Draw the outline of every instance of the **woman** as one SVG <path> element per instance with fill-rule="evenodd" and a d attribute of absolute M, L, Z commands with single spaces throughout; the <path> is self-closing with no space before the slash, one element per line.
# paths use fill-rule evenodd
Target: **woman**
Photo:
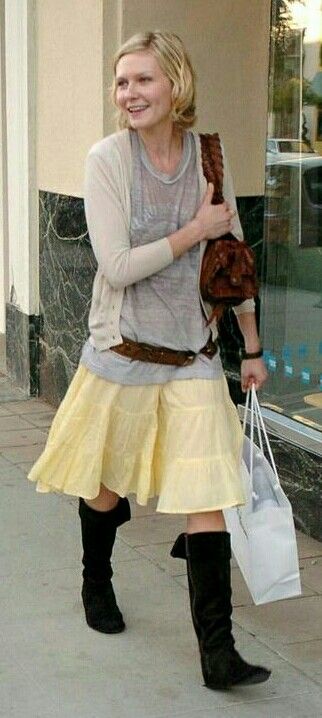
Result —
<path fill-rule="evenodd" d="M 187 560 L 192 617 L 199 643 L 204 683 L 212 689 L 265 681 L 271 673 L 264 668 L 247 664 L 235 650 L 231 629 L 230 542 L 221 509 L 245 502 L 239 475 L 242 436 L 237 411 L 231 402 L 218 351 L 216 323 L 207 324 L 209 309 L 202 301 L 198 284 L 200 265 L 206 243 L 230 231 L 239 239 L 243 239 L 228 167 L 224 154 L 224 202 L 218 206 L 211 205 L 213 186 L 206 183 L 202 170 L 199 136 L 189 130 L 195 121 L 194 71 L 180 39 L 170 33 L 148 32 L 132 37 L 117 53 L 114 66 L 113 98 L 118 110 L 122 130 L 94 144 L 87 157 L 85 179 L 85 210 L 89 233 L 98 264 L 89 319 L 90 336 L 83 349 L 80 365 L 54 420 L 45 450 L 28 476 L 41 492 L 58 491 L 78 496 L 84 554 L 82 596 L 88 625 L 101 632 L 114 633 L 126 628 L 113 592 L 111 558 L 117 527 L 131 518 L 127 494 L 135 492 L 138 503 L 145 505 L 149 497 L 158 495 L 158 512 L 187 514 L 187 532 L 178 537 L 171 554 Z M 241 378 L 243 391 L 254 382 L 258 389 L 266 378 L 254 316 L 254 302 L 249 299 L 235 310 L 245 340 L 246 358 L 242 363 Z"/>

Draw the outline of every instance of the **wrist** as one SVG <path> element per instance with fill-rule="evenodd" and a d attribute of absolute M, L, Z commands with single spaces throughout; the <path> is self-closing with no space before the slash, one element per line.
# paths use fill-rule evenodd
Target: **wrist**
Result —
<path fill-rule="evenodd" d="M 196 244 L 205 239 L 206 239 L 206 234 L 203 225 L 202 221 L 196 216 L 191 220 L 189 224 L 189 228 L 191 232 L 191 236 L 193 239 L 195 244 Z"/>
<path fill-rule="evenodd" d="M 245 343 L 244 348 L 247 353 L 255 353 L 259 352 L 262 348 L 261 343 L 259 342 L 255 342 L 253 343 Z"/>
<path fill-rule="evenodd" d="M 259 358 L 263 356 L 263 351 L 262 347 L 258 347 L 256 350 L 252 351 L 248 351 L 248 347 L 247 350 L 241 347 L 239 350 L 239 356 L 241 361 L 249 359 L 255 359 Z"/>

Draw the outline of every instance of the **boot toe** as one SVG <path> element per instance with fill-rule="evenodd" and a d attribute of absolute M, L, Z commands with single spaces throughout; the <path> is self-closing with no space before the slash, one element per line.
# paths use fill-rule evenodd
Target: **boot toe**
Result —
<path fill-rule="evenodd" d="M 86 621 L 88 626 L 94 630 L 106 634 L 114 634 L 119 633 L 124 631 L 126 627 L 121 615 L 120 619 L 114 619 L 107 617 L 102 617 L 99 621 L 96 617 L 93 621 L 93 617 L 86 615 Z"/>
<path fill-rule="evenodd" d="M 261 666 L 248 664 L 233 648 L 233 651 L 219 657 L 214 655 L 203 656 L 202 660 L 203 674 L 205 681 L 205 686 L 213 690 L 227 690 L 235 686 L 242 686 L 251 685 L 264 682 L 270 678 L 271 671 Z"/>
<path fill-rule="evenodd" d="M 264 667 L 250 664 L 243 659 L 235 649 L 233 653 L 231 665 L 231 669 L 232 685 L 251 685 L 264 682 L 268 680 L 271 674 L 270 670 Z"/>
<path fill-rule="evenodd" d="M 270 670 L 260 666 L 248 666 L 248 669 L 245 674 L 242 678 L 237 678 L 233 685 L 251 685 L 264 682 L 268 680 L 271 674 Z"/>
<path fill-rule="evenodd" d="M 85 611 L 86 621 L 89 627 L 97 631 L 108 634 L 119 633 L 125 629 L 125 625 L 122 614 L 117 605 L 112 585 L 110 581 L 102 585 L 91 582 L 84 581 L 82 592 L 82 597 Z"/>

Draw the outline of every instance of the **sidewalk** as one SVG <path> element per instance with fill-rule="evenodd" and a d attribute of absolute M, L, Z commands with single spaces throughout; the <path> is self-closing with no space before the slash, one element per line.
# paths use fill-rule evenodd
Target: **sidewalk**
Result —
<path fill-rule="evenodd" d="M 224 692 L 213 692 L 203 687 L 196 642 L 191 623 L 184 561 L 169 558 L 169 550 L 178 533 L 184 529 L 184 518 L 154 514 L 153 503 L 144 508 L 133 505 L 133 520 L 120 528 L 114 555 L 114 584 L 127 625 L 124 634 L 105 636 L 93 631 L 85 624 L 80 596 L 81 572 L 81 551 L 76 499 L 53 494 L 39 495 L 25 477 L 29 467 L 42 450 L 53 414 L 52 408 L 40 400 L 25 398 L 0 374 L 0 519 L 1 525 L 0 562 L 1 635 L 0 672 L 0 717 L 6 718 L 314 718 L 322 716 L 322 544 L 299 533 L 303 597 L 254 608 L 237 566 L 233 563 L 234 631 L 238 646 L 245 658 L 272 668 L 272 678 L 266 684 Z"/>

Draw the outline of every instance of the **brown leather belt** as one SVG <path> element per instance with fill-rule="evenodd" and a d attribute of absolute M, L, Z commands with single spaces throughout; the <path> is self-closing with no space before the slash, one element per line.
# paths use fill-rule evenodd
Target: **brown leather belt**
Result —
<path fill-rule="evenodd" d="M 179 351 L 164 347 L 158 347 L 144 343 L 136 342 L 123 336 L 123 343 L 109 348 L 111 350 L 121 355 L 145 362 L 150 362 L 160 364 L 183 366 L 192 364 L 198 354 L 191 351 Z M 217 340 L 213 341 L 210 337 L 206 345 L 198 352 L 204 354 L 211 358 L 218 352 L 218 344 Z"/>

